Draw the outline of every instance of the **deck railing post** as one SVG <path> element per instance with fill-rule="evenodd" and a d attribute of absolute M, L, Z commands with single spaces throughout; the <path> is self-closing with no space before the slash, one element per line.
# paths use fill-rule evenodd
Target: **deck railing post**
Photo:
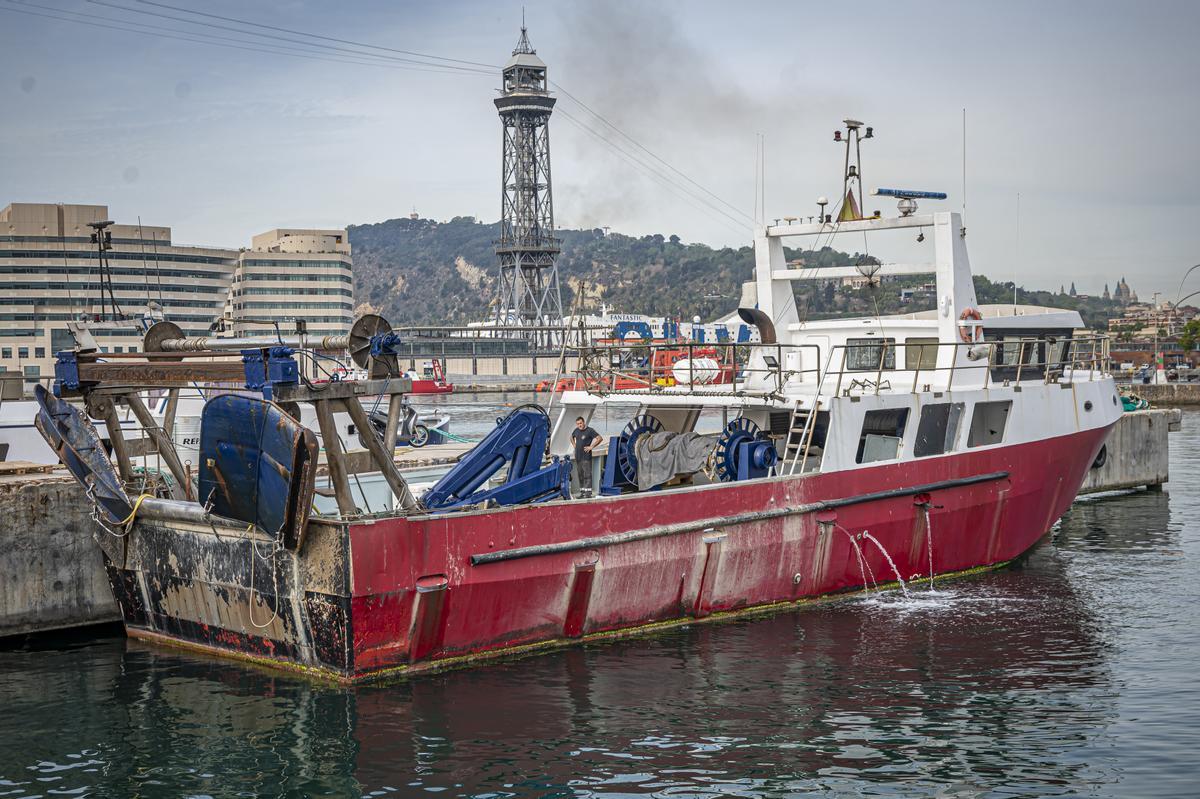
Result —
<path fill-rule="evenodd" d="M 887 339 L 883 338 L 881 341 L 880 355 L 877 367 L 877 378 L 875 382 L 875 395 L 878 396 L 879 392 L 880 384 L 882 381 L 882 371 L 886 361 L 887 347 Z"/>

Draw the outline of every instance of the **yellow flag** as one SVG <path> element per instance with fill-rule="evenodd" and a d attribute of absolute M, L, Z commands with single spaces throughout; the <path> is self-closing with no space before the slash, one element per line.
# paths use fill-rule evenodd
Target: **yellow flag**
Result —
<path fill-rule="evenodd" d="M 839 222 L 845 222 L 858 220 L 862 218 L 855 198 L 852 190 L 848 190 L 847 194 L 840 211 L 837 220 Z"/>

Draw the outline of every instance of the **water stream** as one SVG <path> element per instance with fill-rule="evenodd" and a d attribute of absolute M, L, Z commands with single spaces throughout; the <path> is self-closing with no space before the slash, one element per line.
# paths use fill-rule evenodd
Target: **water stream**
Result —
<path fill-rule="evenodd" d="M 854 548 L 858 562 L 862 583 L 864 590 L 868 590 L 871 588 L 877 588 L 877 583 L 868 562 L 867 563 L 861 548 L 855 536 L 843 527 L 838 524 L 838 528 L 847 536 Z M 870 573 L 870 583 L 867 582 L 867 574 Z"/>
<path fill-rule="evenodd" d="M 861 534 L 862 537 L 872 542 L 882 554 L 891 568 L 899 583 L 903 595 L 907 600 L 909 597 L 909 593 L 905 582 L 889 553 L 879 541 L 867 531 L 864 530 Z"/>

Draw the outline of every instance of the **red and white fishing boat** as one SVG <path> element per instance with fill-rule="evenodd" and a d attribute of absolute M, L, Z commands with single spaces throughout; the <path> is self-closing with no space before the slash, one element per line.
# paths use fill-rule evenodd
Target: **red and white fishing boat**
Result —
<path fill-rule="evenodd" d="M 39 429 L 87 485 L 105 529 L 97 535 L 129 635 L 349 680 L 417 672 L 705 619 L 790 606 L 869 589 L 874 581 L 924 580 L 1005 564 L 1035 545 L 1070 504 L 1122 409 L 1113 380 L 1105 371 L 1106 340 L 1076 332 L 1084 327 L 1076 311 L 977 304 L 961 218 L 955 213 L 916 214 L 911 193 L 901 193 L 903 215 L 765 226 L 755 230 L 756 268 L 742 317 L 757 326 L 761 341 L 737 347 L 737 381 L 563 392 L 550 419 L 537 408 L 518 408 L 437 484 L 422 492 L 407 484 L 378 444 L 353 453 L 331 438 L 321 443 L 280 409 L 290 402 L 312 403 L 323 432 L 334 410 L 360 418 L 359 396 L 390 395 L 393 409 L 408 385 L 372 367 L 372 380 L 313 387 L 289 380 L 286 352 L 264 351 L 261 369 L 251 353 L 230 364 L 271 399 L 213 399 L 204 410 L 197 476 L 136 489 L 132 469 L 88 444 L 88 425 L 67 404 L 43 394 Z M 837 234 L 874 237 L 887 231 L 922 237 L 928 258 L 918 263 L 884 263 L 870 276 L 933 273 L 937 309 L 905 315 L 802 322 L 792 282 L 854 277 L 864 270 L 792 268 L 783 247 Z M 80 353 L 59 369 L 61 393 L 83 395 L 91 405 L 135 401 L 111 386 L 136 374 L 171 385 L 187 366 L 152 358 L 142 373 L 130 359 L 118 368 Z M 598 496 L 569 499 L 570 434 L 577 416 L 589 420 L 599 412 L 628 414 L 630 423 L 607 443 Z M 372 472 L 391 488 L 392 506 L 371 512 L 354 492 L 357 478 Z M 708 439 L 693 435 L 700 416 L 722 415 L 721 433 Z M 147 434 L 170 469 L 170 442 L 149 427 Z M 370 352 L 387 355 L 388 340 L 371 338 Z M 325 512 L 312 511 L 313 492 L 327 497 Z M 216 352 L 207 352 L 206 374 L 216 374 Z"/>

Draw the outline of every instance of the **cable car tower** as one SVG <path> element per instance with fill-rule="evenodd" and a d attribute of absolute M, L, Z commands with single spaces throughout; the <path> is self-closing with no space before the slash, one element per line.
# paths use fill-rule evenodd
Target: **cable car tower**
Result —
<path fill-rule="evenodd" d="M 562 325 L 563 313 L 556 259 L 560 251 L 560 240 L 554 236 L 548 121 L 556 100 L 547 91 L 546 66 L 531 46 L 523 24 L 519 41 L 502 71 L 503 83 L 502 95 L 494 100 L 503 127 L 500 237 L 494 248 L 499 261 L 499 278 L 495 300 L 495 324 L 500 327 L 537 328 L 526 335 L 537 347 L 554 344 L 552 332 L 544 328 Z"/>

